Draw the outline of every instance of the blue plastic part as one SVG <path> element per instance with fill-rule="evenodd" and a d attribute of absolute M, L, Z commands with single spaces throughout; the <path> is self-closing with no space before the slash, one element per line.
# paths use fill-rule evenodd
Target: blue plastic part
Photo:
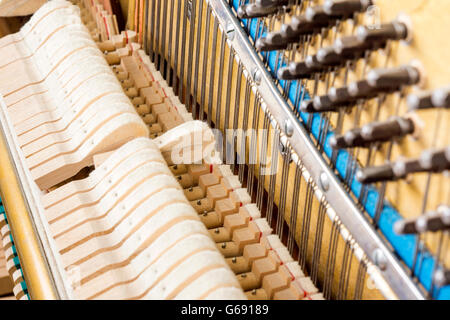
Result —
<path fill-rule="evenodd" d="M 399 235 L 394 232 L 393 226 L 396 221 L 403 219 L 399 213 L 385 200 L 383 206 L 379 219 L 379 228 L 383 234 L 388 240 L 398 255 L 409 268 L 412 268 L 417 237 L 413 235 Z M 419 280 L 426 290 L 430 290 L 432 274 L 434 269 L 435 260 L 433 256 L 425 249 L 418 255 L 415 273 Z M 319 114 L 311 114 L 299 111 L 300 104 L 293 107 L 299 112 L 301 120 L 306 124 L 309 117 L 312 116 L 312 122 L 310 131 L 316 139 L 319 137 L 320 130 L 324 125 Z M 366 187 L 367 199 L 364 207 L 368 214 L 373 218 L 375 215 L 376 206 L 379 195 L 378 191 L 373 187 Z M 337 155 L 336 168 L 341 178 L 344 179 L 346 174 L 346 165 L 350 154 L 345 150 L 340 150 Z M 273 77 L 276 78 L 275 70 L 285 66 L 280 63 L 276 69 L 276 51 L 262 53 L 265 61 L 269 65 L 269 70 Z M 450 286 L 446 286 L 433 291 L 433 298 L 440 300 L 450 300 Z M 250 37 L 255 41 L 257 25 L 257 19 L 252 19 L 249 21 L 241 19 Z M 332 155 L 332 149 L 329 143 L 329 139 L 335 134 L 330 130 L 327 134 L 324 145 L 324 152 L 330 159 Z M 357 198 L 360 196 L 362 185 L 353 177 L 350 186 L 353 193 Z M 290 87 L 288 97 L 292 104 L 295 104 L 297 81 L 292 81 Z M 233 5 L 236 11 L 239 5 L 239 0 L 233 0 Z M 306 91 L 304 95 L 304 100 L 308 100 L 311 98 Z M 259 34 L 263 37 L 267 32 L 264 28 L 261 32 L 261 28 Z M 279 84 L 284 88 L 285 84 L 282 79 Z"/>

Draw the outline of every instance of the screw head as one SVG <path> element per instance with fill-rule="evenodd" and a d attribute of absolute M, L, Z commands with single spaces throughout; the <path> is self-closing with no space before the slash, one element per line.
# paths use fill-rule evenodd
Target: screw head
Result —
<path fill-rule="evenodd" d="M 289 137 L 292 137 L 294 129 L 291 121 L 289 120 L 291 119 L 286 119 L 284 125 L 285 134 Z"/>
<path fill-rule="evenodd" d="M 386 270 L 387 266 L 387 260 L 381 249 L 377 248 L 373 253 L 373 258 L 375 265 L 379 267 L 382 271 Z"/>
<path fill-rule="evenodd" d="M 235 35 L 235 30 L 233 24 L 230 22 L 229 22 L 226 27 L 226 34 L 227 38 L 231 41 L 234 39 Z"/>
<path fill-rule="evenodd" d="M 329 179 L 328 175 L 324 172 L 322 172 L 319 177 L 320 185 L 323 191 L 328 191 L 330 186 L 329 183 Z"/>
<path fill-rule="evenodd" d="M 253 81 L 258 85 L 260 85 L 261 81 L 261 73 L 259 69 L 260 68 L 255 67 L 252 73 Z"/>
<path fill-rule="evenodd" d="M 289 151 L 288 147 L 286 147 L 280 140 L 279 145 L 279 150 L 282 156 L 285 156 Z"/>

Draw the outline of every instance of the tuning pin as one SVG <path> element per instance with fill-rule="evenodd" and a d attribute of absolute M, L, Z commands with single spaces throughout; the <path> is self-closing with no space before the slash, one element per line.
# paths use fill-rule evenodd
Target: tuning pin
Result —
<path fill-rule="evenodd" d="M 320 32 L 321 29 L 327 27 L 334 24 L 337 20 L 341 19 L 345 16 L 340 14 L 337 15 L 329 14 L 324 11 L 322 6 L 315 6 L 307 9 L 304 15 L 297 16 L 293 16 L 289 24 L 283 24 L 279 32 L 280 32 L 286 44 L 299 42 L 302 36 L 314 34 Z"/>
<path fill-rule="evenodd" d="M 286 67 L 280 68 L 277 73 L 278 78 L 284 80 L 307 79 L 312 79 L 315 73 L 320 71 L 320 70 L 313 68 L 308 67 L 305 62 L 292 62 Z"/>
<path fill-rule="evenodd" d="M 437 150 L 427 150 L 422 153 L 420 157 L 420 164 L 426 171 L 431 172 L 439 172 L 450 169 L 450 147 L 444 148 L 446 149 L 435 151 Z"/>
<path fill-rule="evenodd" d="M 400 234 L 415 234 L 419 233 L 416 227 L 416 220 L 417 219 L 413 218 L 411 219 L 407 219 L 396 221 L 393 227 L 395 233 Z"/>
<path fill-rule="evenodd" d="M 386 121 L 377 122 L 373 122 L 363 126 L 361 130 L 361 134 L 363 138 L 367 141 L 375 142 L 376 141 L 380 142 L 385 141 L 391 140 L 392 137 L 401 137 L 413 133 L 414 129 L 414 124 L 412 120 L 408 118 L 400 117 L 393 117 Z"/>
<path fill-rule="evenodd" d="M 315 73 L 326 71 L 330 67 L 332 66 L 330 59 L 329 61 L 330 65 L 325 65 L 319 62 L 317 55 L 311 55 L 307 56 L 304 62 L 294 62 L 290 63 L 288 67 L 281 68 L 278 72 L 278 78 L 283 80 L 306 79 L 311 79 Z"/>
<path fill-rule="evenodd" d="M 365 184 L 383 181 L 393 181 L 406 178 L 409 174 L 421 172 L 431 172 L 438 173 L 450 169 L 450 147 L 442 150 L 425 150 L 418 159 L 399 160 L 395 162 L 379 166 L 368 167 L 358 170 L 356 177 L 358 181 Z"/>
<path fill-rule="evenodd" d="M 331 14 L 331 15 L 324 11 L 324 10 L 323 6 L 315 6 L 313 7 L 308 7 L 305 12 L 305 14 L 306 20 L 312 23 L 317 27 L 318 27 L 322 28 L 331 26 L 336 23 L 336 21 L 344 18 L 344 16 L 340 14 L 335 15 Z"/>
<path fill-rule="evenodd" d="M 331 97 L 328 93 L 327 95 L 319 96 L 314 97 L 313 102 L 313 111 L 307 111 L 310 112 L 336 112 L 340 110 L 341 108 L 348 107 L 352 105 L 353 105 L 352 101 L 347 101 L 343 102 L 337 101 L 332 101 Z"/>
<path fill-rule="evenodd" d="M 400 160 L 392 163 L 386 164 L 379 166 L 368 167 L 360 169 L 357 173 L 356 177 L 358 181 L 365 184 L 378 182 L 385 181 L 394 181 L 406 178 L 409 174 L 414 173 L 426 171 L 426 170 L 420 163 L 420 159 L 409 159 L 407 160 Z"/>
<path fill-rule="evenodd" d="M 316 28 L 313 23 L 309 22 L 304 15 L 296 16 L 292 17 L 290 24 L 282 24 L 280 31 L 284 39 L 289 43 L 294 43 L 299 41 L 302 36 L 314 34 L 314 33 L 319 31 L 320 29 Z"/>
<path fill-rule="evenodd" d="M 240 19 L 257 18 L 268 16 L 277 13 L 281 7 L 289 5 L 289 0 L 256 0 L 254 3 L 244 4 L 239 7 L 237 11 L 237 14 Z"/>
<path fill-rule="evenodd" d="M 365 142 L 361 135 L 361 130 L 360 128 L 356 128 L 351 130 L 350 130 L 345 133 L 342 135 L 335 135 L 330 138 L 329 142 L 330 146 L 334 149 L 339 149 L 348 148 L 356 146 L 364 146 Z"/>
<path fill-rule="evenodd" d="M 353 106 L 359 98 L 351 96 L 348 90 L 348 87 L 339 87 L 341 88 L 331 87 L 327 94 L 322 96 L 316 96 L 313 101 L 314 101 L 314 111 L 310 112 L 337 112 L 340 108 Z"/>
<path fill-rule="evenodd" d="M 414 123 L 409 118 L 397 117 L 393 117 L 387 121 L 377 122 L 373 122 L 363 126 L 363 127 L 350 130 L 343 135 L 339 136 L 333 136 L 330 140 L 330 145 L 334 148 L 338 149 L 343 148 L 364 147 L 368 147 L 374 142 L 383 142 L 388 141 L 396 137 L 402 137 L 413 132 L 414 130 Z"/>
<path fill-rule="evenodd" d="M 408 95 L 407 100 L 407 104 L 410 111 L 414 110 L 425 109 L 429 109 L 434 107 L 432 101 L 432 92 L 430 91 L 425 91 L 427 92 L 422 92 Z"/>
<path fill-rule="evenodd" d="M 394 225 L 394 231 L 398 234 L 414 234 L 426 232 L 433 232 L 446 230 L 450 229 L 450 207 L 445 205 L 441 205 L 434 211 L 428 212 L 421 216 L 417 218 L 408 219 L 397 221 Z"/>
<path fill-rule="evenodd" d="M 305 59 L 305 63 L 307 67 L 311 69 L 318 70 L 324 69 L 324 66 L 317 60 L 317 56 L 315 55 L 308 55 Z"/>
<path fill-rule="evenodd" d="M 378 89 L 378 88 L 370 86 L 368 81 L 366 80 L 360 80 L 362 81 L 357 81 L 349 84 L 348 87 L 348 94 L 355 99 L 363 99 L 361 98 L 370 99 L 375 97 L 382 91 Z"/>
<path fill-rule="evenodd" d="M 354 13 L 366 11 L 368 7 L 372 5 L 372 0 L 326 0 L 323 5 L 324 10 L 327 14 L 332 15 L 338 15 L 349 16 L 354 14 Z"/>
<path fill-rule="evenodd" d="M 409 174 L 424 171 L 423 167 L 420 163 L 420 159 L 411 159 L 407 160 L 400 160 L 395 162 L 392 167 L 393 167 L 393 172 L 395 176 L 395 180 L 399 179 L 403 179 L 407 177 Z"/>
<path fill-rule="evenodd" d="M 440 269 L 435 272 L 434 280 L 436 285 L 440 287 L 449 285 L 450 283 L 450 270 L 449 270 Z"/>
<path fill-rule="evenodd" d="M 435 212 L 431 212 L 424 215 L 418 218 L 417 217 L 416 226 L 418 232 L 425 232 L 429 231 L 433 232 L 450 229 L 450 206 L 441 205 Z"/>
<path fill-rule="evenodd" d="M 286 49 L 289 43 L 285 40 L 280 32 L 270 32 L 264 37 L 258 38 L 255 44 L 256 49 L 260 51 L 273 51 Z"/>
<path fill-rule="evenodd" d="M 331 101 L 336 103 L 338 102 L 342 102 L 340 103 L 346 102 L 355 101 L 354 97 L 351 96 L 349 90 L 347 86 L 343 86 L 345 87 L 340 87 L 338 88 L 334 87 L 330 88 L 328 92 L 328 96 L 329 96 Z"/>
<path fill-rule="evenodd" d="M 366 184 L 373 183 L 381 181 L 390 181 L 395 180 L 395 176 L 393 170 L 393 165 L 390 163 L 384 165 L 368 167 L 360 169 L 356 172 L 356 179 L 360 182 Z"/>
<path fill-rule="evenodd" d="M 389 40 L 405 40 L 408 36 L 408 29 L 406 25 L 401 22 L 395 21 L 393 22 L 379 25 L 375 28 L 365 26 L 361 26 L 357 28 L 356 33 L 358 40 L 363 42 L 374 43 L 384 43 Z"/>
<path fill-rule="evenodd" d="M 335 111 L 336 108 L 335 108 L 334 104 L 330 99 L 328 95 L 324 95 L 322 96 L 318 96 L 314 97 L 313 102 L 313 111 L 309 111 L 312 112 L 322 112 Z"/>
<path fill-rule="evenodd" d="M 417 84 L 420 80 L 420 73 L 418 69 L 412 66 L 408 65 L 404 65 L 396 68 L 390 68 L 382 69 L 384 68 L 375 69 L 370 71 L 367 76 L 367 80 L 370 86 L 378 88 L 385 88 L 389 90 L 389 91 L 394 90 L 392 91 L 398 90 L 401 86 Z"/>
<path fill-rule="evenodd" d="M 450 87 L 441 88 L 433 91 L 426 91 L 412 94 L 407 97 L 407 103 L 410 111 L 414 110 L 418 110 L 436 108 L 450 108 Z"/>
<path fill-rule="evenodd" d="M 360 40 L 355 36 L 348 36 L 337 39 L 334 43 L 333 47 L 336 53 L 342 56 L 343 59 L 351 60 L 363 57 L 365 52 L 368 50 L 375 50 L 383 46 L 383 45 L 379 43 L 375 43 L 365 42 Z"/>
<path fill-rule="evenodd" d="M 354 37 L 345 37 L 337 40 L 333 46 L 322 48 L 317 52 L 316 57 L 317 61 L 324 66 L 334 67 L 339 66 L 343 66 L 346 61 L 361 58 L 366 50 L 370 49 L 371 47 L 361 42 Z"/>
<path fill-rule="evenodd" d="M 329 68 L 341 64 L 341 61 L 334 55 L 329 53 L 330 48 L 325 50 L 319 50 L 318 54 L 314 55 L 307 56 L 304 62 L 294 62 L 290 63 L 288 67 L 281 68 L 278 73 L 278 78 L 283 80 L 306 79 L 311 79 L 315 73 L 326 71 Z M 322 59 L 323 63 L 319 61 L 319 57 Z"/>
<path fill-rule="evenodd" d="M 450 108 L 450 87 L 445 87 L 447 88 L 436 89 L 432 95 L 432 102 L 434 107 L 439 108 L 446 108 L 446 109 Z"/>
<path fill-rule="evenodd" d="M 314 104 L 313 100 L 305 100 L 301 102 L 300 109 L 302 112 L 306 112 L 310 113 L 315 112 Z"/>
<path fill-rule="evenodd" d="M 367 80 L 360 81 L 351 83 L 348 87 L 348 90 L 351 96 L 361 98 L 365 98 L 369 99 L 375 97 L 381 93 L 389 93 L 400 90 L 402 86 L 417 84 L 420 80 L 420 73 L 415 67 L 409 66 L 401 66 L 401 67 L 385 69 L 376 69 L 372 70 L 368 73 Z"/>
<path fill-rule="evenodd" d="M 320 49 L 315 56 L 318 62 L 319 63 L 325 66 L 329 66 L 332 67 L 342 65 L 344 64 L 346 60 L 342 58 L 343 57 L 338 54 L 337 54 L 333 47 L 327 47 Z"/>

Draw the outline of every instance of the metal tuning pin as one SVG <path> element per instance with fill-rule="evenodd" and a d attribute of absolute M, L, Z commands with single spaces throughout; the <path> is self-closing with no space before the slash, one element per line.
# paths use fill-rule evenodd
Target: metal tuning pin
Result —
<path fill-rule="evenodd" d="M 290 24 L 283 24 L 280 30 L 268 33 L 267 36 L 258 39 L 256 45 L 259 50 L 266 51 L 286 49 L 289 44 L 299 42 L 303 36 L 310 35 L 320 32 L 321 29 L 327 27 L 331 24 L 335 23 L 338 18 L 342 18 L 344 15 L 331 15 L 324 12 L 322 6 L 317 6 L 312 8 L 308 8 L 304 15 L 296 16 L 292 17 Z"/>
<path fill-rule="evenodd" d="M 364 98 L 368 99 L 376 97 L 379 93 L 391 93 L 399 90 L 404 86 L 417 84 L 420 80 L 420 73 L 415 67 L 409 66 L 400 66 L 402 67 L 383 69 L 374 69 L 369 72 L 366 80 L 359 81 L 349 84 L 348 89 L 350 95 L 356 98 Z"/>
<path fill-rule="evenodd" d="M 326 47 L 321 49 L 315 54 L 317 62 L 325 66 L 334 67 L 345 65 L 346 59 L 341 56 L 342 55 L 337 54 L 333 47 Z"/>
<path fill-rule="evenodd" d="M 292 17 L 290 24 L 283 24 L 281 27 L 280 32 L 287 43 L 295 43 L 300 41 L 302 36 L 315 34 L 315 32 L 320 32 L 320 28 L 318 28 L 312 23 L 308 21 L 304 15 L 296 16 Z"/>
<path fill-rule="evenodd" d="M 445 205 L 440 205 L 435 212 L 430 212 L 416 219 L 416 227 L 419 232 L 427 232 L 429 231 L 434 232 L 439 231 L 446 230 L 450 229 L 450 207 Z"/>
<path fill-rule="evenodd" d="M 418 69 L 412 66 L 408 65 L 404 65 L 396 68 L 385 68 L 375 69 L 370 71 L 367 76 L 367 80 L 370 86 L 376 88 L 385 89 L 389 91 L 395 91 L 399 89 L 403 86 L 417 84 L 420 80 L 420 73 Z"/>
<path fill-rule="evenodd" d="M 393 228 L 394 228 L 395 233 L 400 234 L 415 234 L 419 233 L 416 227 L 416 220 L 417 219 L 414 218 L 410 219 L 406 219 L 400 220 L 396 222 L 395 223 Z"/>
<path fill-rule="evenodd" d="M 337 20 L 345 19 L 350 17 L 356 12 L 360 11 L 366 1 L 361 0 L 359 6 L 355 3 L 350 3 L 356 1 L 344 1 L 346 3 L 341 3 L 342 1 L 331 1 L 326 8 L 322 6 L 309 7 L 306 11 L 304 15 L 298 16 L 294 16 L 289 24 L 283 24 L 280 30 L 268 33 L 268 35 L 257 40 L 256 47 L 261 51 L 268 51 L 286 49 L 290 43 L 296 43 L 300 41 L 302 36 L 311 35 L 320 32 L 321 29 L 329 27 L 335 24 Z M 251 9 L 251 3 L 240 7 L 237 14 L 241 18 L 249 17 L 249 11 L 256 9 Z"/>
<path fill-rule="evenodd" d="M 335 67 L 342 64 L 342 62 L 337 55 L 332 51 L 332 48 L 322 49 L 315 55 L 307 56 L 304 62 L 293 62 L 288 66 L 280 69 L 278 73 L 278 78 L 283 80 L 304 79 L 311 79 L 315 73 L 328 71 L 327 70 L 332 67 Z"/>
<path fill-rule="evenodd" d="M 385 47 L 388 40 L 397 40 L 406 39 L 408 36 L 408 31 L 406 25 L 400 22 L 394 22 L 382 25 L 377 28 L 372 28 L 364 26 L 357 27 L 356 36 L 348 36 L 337 39 L 333 45 L 334 50 L 339 56 L 340 54 L 342 60 L 352 60 L 362 58 L 367 51 L 373 51 Z"/>
<path fill-rule="evenodd" d="M 434 232 L 446 230 L 450 230 L 450 207 L 446 205 L 441 205 L 434 211 L 428 212 L 424 214 L 417 218 L 407 219 L 398 221 L 394 225 L 394 231 L 399 234 L 414 234 L 426 232 Z"/>
<path fill-rule="evenodd" d="M 420 73 L 415 67 L 409 66 L 402 66 L 397 68 L 383 69 L 375 69 L 370 71 L 366 80 L 362 80 L 351 83 L 348 86 L 339 88 L 331 88 L 328 93 L 327 97 L 322 100 L 329 103 L 323 106 L 318 99 L 315 106 L 318 112 L 323 111 L 338 111 L 338 108 L 350 106 L 355 104 L 355 102 L 361 99 L 370 99 L 376 97 L 382 93 L 391 93 L 399 90 L 404 86 L 416 84 L 420 81 Z M 319 51 L 317 55 L 318 62 L 323 58 Z M 337 63 L 337 59 L 332 62 Z"/>
<path fill-rule="evenodd" d="M 374 43 L 384 43 L 390 40 L 403 40 L 408 38 L 408 29 L 406 25 L 401 22 L 395 21 L 390 23 L 378 25 L 375 29 L 367 26 L 361 26 L 357 28 L 356 33 L 358 40 L 363 42 Z"/>
<path fill-rule="evenodd" d="M 300 109 L 302 112 L 306 112 L 311 113 L 315 112 L 314 104 L 313 100 L 305 100 L 301 102 Z"/>
<path fill-rule="evenodd" d="M 254 3 L 244 4 L 239 7 L 237 11 L 237 14 L 240 19 L 256 18 L 265 17 L 277 13 L 283 6 L 287 6 L 289 4 L 289 0 L 256 0 Z"/>
<path fill-rule="evenodd" d="M 425 109 L 429 109 L 434 107 L 432 101 L 432 93 L 434 92 L 428 91 L 424 92 L 422 92 L 408 95 L 407 99 L 407 103 L 409 111 Z"/>
<path fill-rule="evenodd" d="M 314 97 L 312 106 L 309 112 L 338 112 L 342 108 L 346 108 L 354 105 L 358 99 L 350 95 L 347 87 L 339 87 L 341 88 L 332 87 L 328 92 L 328 94 Z"/>
<path fill-rule="evenodd" d="M 345 92 L 347 88 L 345 87 L 343 88 L 331 88 L 328 94 L 314 97 L 313 104 L 314 112 L 338 112 L 342 108 L 346 108 L 355 105 L 356 100 L 351 97 L 347 94 Z"/>
<path fill-rule="evenodd" d="M 386 121 L 377 122 L 373 122 L 363 126 L 361 129 L 361 134 L 364 140 L 368 142 L 382 142 L 391 140 L 394 137 L 402 137 L 408 134 L 413 133 L 414 129 L 414 124 L 412 120 L 408 118 L 400 117 L 393 117 Z"/>
<path fill-rule="evenodd" d="M 366 142 L 364 140 L 361 135 L 361 130 L 360 128 L 357 128 L 350 130 L 345 133 L 341 135 L 335 135 L 330 138 L 329 142 L 331 147 L 335 149 L 339 149 L 348 148 L 359 146 L 366 146 Z"/>
<path fill-rule="evenodd" d="M 420 159 L 408 159 L 410 160 L 399 161 L 382 165 L 363 168 L 359 169 L 356 175 L 358 181 L 365 184 L 386 181 L 394 181 L 406 178 L 408 174 L 412 173 L 421 172 L 425 170 L 420 163 Z"/>
<path fill-rule="evenodd" d="M 423 152 L 420 157 L 420 163 L 424 170 L 428 172 L 441 172 L 450 169 L 450 147 L 446 147 L 445 149 L 441 150 L 427 150 Z"/>
<path fill-rule="evenodd" d="M 289 44 L 283 36 L 281 32 L 269 32 L 266 37 L 264 37 L 258 38 L 255 44 L 256 49 L 263 52 L 268 51 L 283 50 L 287 48 Z"/>
<path fill-rule="evenodd" d="M 363 126 L 363 127 L 350 130 L 343 135 L 337 136 L 333 136 L 330 140 L 330 145 L 334 148 L 339 149 L 343 148 L 364 147 L 368 147 L 375 142 L 384 142 L 410 134 L 414 131 L 414 122 L 408 118 L 400 117 L 393 117 L 387 121 L 373 122 Z"/>
<path fill-rule="evenodd" d="M 435 272 L 434 280 L 436 285 L 440 287 L 449 285 L 450 283 L 450 270 L 440 269 Z"/>
<path fill-rule="evenodd" d="M 450 108 L 450 87 L 446 87 L 442 88 L 432 91 L 426 91 L 412 94 L 407 97 L 407 103 L 410 111 L 417 110 L 436 108 L 443 108 L 447 109 Z"/>
<path fill-rule="evenodd" d="M 378 88 L 370 86 L 369 82 L 366 80 L 361 80 L 349 84 L 348 87 L 348 94 L 355 99 L 370 99 L 376 97 L 382 91 L 378 89 Z"/>
<path fill-rule="evenodd" d="M 335 103 L 348 103 L 356 101 L 356 99 L 350 94 L 349 90 L 350 89 L 346 86 L 338 88 L 334 87 L 330 88 L 328 92 L 328 96 L 329 96 L 331 101 Z"/>
<path fill-rule="evenodd" d="M 365 184 L 378 182 L 383 181 L 391 181 L 395 180 L 395 175 L 393 169 L 393 165 L 390 163 L 388 163 L 383 165 L 377 166 L 368 167 L 360 169 L 356 172 L 356 179 L 360 182 Z"/>
<path fill-rule="evenodd" d="M 449 87 L 438 89 L 433 92 L 432 99 L 433 106 L 437 108 L 443 108 L 447 109 L 450 108 L 450 85 Z"/>
<path fill-rule="evenodd" d="M 349 16 L 354 14 L 358 12 L 362 12 L 366 10 L 373 4 L 371 0 L 326 0 L 323 5 L 324 10 L 327 14 L 332 15 L 340 15 Z"/>
<path fill-rule="evenodd" d="M 313 70 L 322 70 L 326 69 L 326 66 L 322 65 L 317 59 L 317 56 L 315 55 L 310 55 L 305 58 L 305 63 L 307 67 Z"/>
<path fill-rule="evenodd" d="M 365 52 L 369 50 L 375 50 L 380 48 L 385 45 L 382 43 L 377 43 L 365 42 L 360 40 L 355 36 L 347 36 L 338 39 L 333 43 L 333 47 L 336 53 L 342 56 L 342 58 L 349 60 L 355 59 L 363 57 Z"/>
<path fill-rule="evenodd" d="M 356 177 L 358 181 L 365 184 L 386 181 L 395 181 L 400 179 L 404 179 L 410 174 L 422 172 L 431 172 L 438 173 L 450 169 L 450 146 L 442 150 L 427 150 L 423 152 L 419 158 L 415 159 L 400 160 L 390 163 L 378 166 L 368 167 L 360 169 L 356 174 Z"/>
<path fill-rule="evenodd" d="M 284 80 L 307 79 L 312 79 L 315 73 L 322 71 L 322 68 L 316 69 L 318 68 L 312 67 L 312 68 L 307 65 L 306 62 L 292 62 L 287 66 L 279 69 L 277 73 L 278 78 Z"/>
<path fill-rule="evenodd" d="M 411 159 L 407 160 L 402 160 L 396 161 L 393 165 L 393 172 L 395 177 L 396 178 L 392 180 L 404 179 L 410 174 L 424 171 L 423 167 L 420 163 L 420 159 Z"/>
<path fill-rule="evenodd" d="M 330 95 L 325 95 L 321 96 L 318 96 L 314 97 L 313 102 L 313 111 L 309 111 L 312 112 L 330 112 L 337 111 L 338 106 L 333 102 L 331 100 L 329 96 Z"/>
<path fill-rule="evenodd" d="M 323 6 L 313 6 L 315 7 L 310 7 L 306 9 L 305 14 L 306 20 L 311 23 L 315 25 L 316 27 L 325 28 L 333 26 L 336 22 L 337 20 L 341 20 L 345 18 L 345 16 L 341 14 L 329 14 L 325 11 Z"/>

